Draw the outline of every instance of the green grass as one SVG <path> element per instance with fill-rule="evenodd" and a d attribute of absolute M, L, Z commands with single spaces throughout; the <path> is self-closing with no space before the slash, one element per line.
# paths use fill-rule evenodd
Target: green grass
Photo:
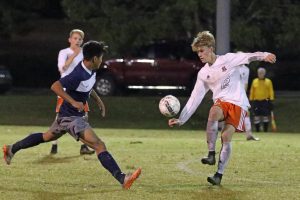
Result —
<path fill-rule="evenodd" d="M 168 129 L 167 120 L 159 113 L 158 104 L 162 96 L 129 96 L 125 97 L 102 97 L 107 109 L 107 116 L 101 119 L 98 109 L 92 99 L 90 102 L 91 109 L 89 121 L 93 127 L 104 128 L 112 128 L 159 129 Z M 52 123 L 55 115 L 54 110 L 56 103 L 56 96 L 52 94 L 39 95 L 10 95 L 0 96 L 0 112 L 1 110 L 0 121 L 0 125 L 25 125 L 48 126 Z M 277 97 L 275 104 L 275 112 L 278 129 L 281 132 L 289 132 L 300 133 L 300 111 L 300 98 L 283 98 Z M 191 118 L 181 129 L 190 130 L 204 130 L 206 126 L 206 122 L 208 114 L 212 101 L 208 95 Z M 179 98 L 183 107 L 184 106 L 188 97 L 179 97 Z"/>
<path fill-rule="evenodd" d="M 79 150 L 80 144 L 75 142 L 71 136 L 65 135 L 59 140 L 59 154 L 49 157 L 50 143 L 21 151 L 16 154 L 10 166 L 5 165 L 4 162 L 0 162 L 0 175 L 1 179 L 0 192 L 0 199 L 103 199 L 107 200 L 112 199 L 152 199 L 176 200 L 189 199 L 237 200 L 268 199 L 300 199 L 300 162 L 299 157 L 300 151 L 299 144 L 300 134 L 264 133 L 256 134 L 262 140 L 258 142 L 246 141 L 243 134 L 234 134 L 232 156 L 223 178 L 221 187 L 210 186 L 205 178 L 215 172 L 217 166 L 205 166 L 200 163 L 200 158 L 207 153 L 205 138 L 205 133 L 201 131 L 174 129 L 161 130 L 129 129 L 95 129 L 98 136 L 104 140 L 108 148 L 124 171 L 127 172 L 141 166 L 143 171 L 141 176 L 129 191 L 124 191 L 108 172 L 100 165 L 95 155 L 89 156 L 79 156 Z M 0 126 L 0 137 L 1 145 L 5 143 L 12 143 L 24 137 L 31 132 L 44 131 L 48 127 L 40 126 L 6 126 Z M 220 149 L 220 141 L 218 140 L 216 149 Z"/>

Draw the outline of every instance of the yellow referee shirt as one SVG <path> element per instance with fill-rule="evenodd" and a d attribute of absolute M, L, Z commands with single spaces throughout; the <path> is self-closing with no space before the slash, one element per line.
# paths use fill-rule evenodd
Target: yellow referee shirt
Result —
<path fill-rule="evenodd" d="M 270 100 L 274 100 L 274 94 L 273 85 L 271 80 L 267 78 L 261 79 L 257 78 L 252 81 L 252 84 L 250 89 L 250 93 L 249 97 L 250 101 L 257 100 L 264 100 L 268 99 Z"/>

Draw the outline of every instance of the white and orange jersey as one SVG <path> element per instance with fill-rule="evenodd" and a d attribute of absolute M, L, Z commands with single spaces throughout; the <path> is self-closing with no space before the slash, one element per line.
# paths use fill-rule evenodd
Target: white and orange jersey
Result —
<path fill-rule="evenodd" d="M 75 52 L 70 48 L 67 48 L 60 50 L 58 57 L 58 69 L 61 75 L 61 78 L 66 76 L 67 75 L 71 73 L 78 64 L 79 62 L 83 60 L 83 54 L 81 49 L 81 51 L 73 60 L 72 62 L 67 69 L 68 70 L 64 70 L 63 67 L 65 64 L 69 56 L 73 54 Z"/>
<path fill-rule="evenodd" d="M 179 119 L 179 124 L 181 125 L 185 123 L 191 116 L 195 112 L 197 108 L 200 104 L 208 90 L 211 90 L 213 94 L 213 101 L 215 102 L 218 100 L 231 103 L 238 106 L 247 111 L 250 106 L 243 84 L 241 83 L 240 66 L 244 64 L 248 64 L 253 61 L 261 61 L 270 53 L 264 52 L 257 52 L 255 53 L 227 53 L 226 55 L 218 56 L 215 62 L 210 66 L 207 62 L 205 65 L 198 73 L 197 80 L 193 90 L 189 99 L 187 103 L 181 112 Z"/>

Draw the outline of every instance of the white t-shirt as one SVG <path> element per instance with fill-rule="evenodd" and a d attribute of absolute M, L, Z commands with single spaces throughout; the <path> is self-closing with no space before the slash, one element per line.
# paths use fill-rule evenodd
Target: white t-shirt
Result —
<path fill-rule="evenodd" d="M 218 99 L 222 101 L 231 103 L 241 107 L 242 109 L 247 110 L 250 106 L 245 90 L 241 82 L 240 67 L 238 66 L 245 64 L 249 64 L 250 62 L 258 60 L 259 61 L 263 60 L 269 53 L 265 52 L 257 52 L 255 53 L 228 53 L 222 56 L 218 56 L 215 62 L 210 66 L 207 62 L 204 66 L 198 73 L 196 83 L 189 99 L 182 111 L 179 117 L 179 124 L 181 125 L 185 123 L 197 109 L 206 93 L 211 90 L 213 94 L 213 100 L 214 102 Z"/>
<path fill-rule="evenodd" d="M 248 86 L 249 74 L 249 68 L 245 65 L 241 65 L 240 68 L 240 75 L 242 84 L 246 90 L 246 88 L 247 84 Z"/>
<path fill-rule="evenodd" d="M 73 60 L 71 64 L 69 66 L 67 70 L 64 70 L 63 67 L 65 64 L 65 63 L 69 56 L 73 54 L 75 52 L 70 48 L 67 48 L 60 50 L 58 57 L 58 69 L 61 74 L 61 77 L 63 77 L 71 73 L 78 64 L 79 62 L 83 60 L 83 54 L 81 49 L 81 51 Z"/>

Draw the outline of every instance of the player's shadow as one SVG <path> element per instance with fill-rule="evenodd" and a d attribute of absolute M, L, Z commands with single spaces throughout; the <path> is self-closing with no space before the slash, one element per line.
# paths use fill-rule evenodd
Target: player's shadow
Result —
<path fill-rule="evenodd" d="M 61 157 L 56 157 L 52 155 L 47 155 L 42 158 L 36 161 L 35 162 L 35 163 L 40 164 L 54 164 L 65 163 L 69 163 L 73 161 L 73 160 L 78 158 L 82 156 L 80 155 L 73 156 Z"/>

